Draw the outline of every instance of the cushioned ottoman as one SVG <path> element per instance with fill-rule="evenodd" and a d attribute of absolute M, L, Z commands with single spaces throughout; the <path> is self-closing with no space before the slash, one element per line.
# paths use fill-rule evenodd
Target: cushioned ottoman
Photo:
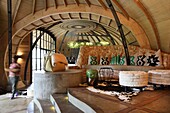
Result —
<path fill-rule="evenodd" d="M 123 86 L 134 87 L 141 87 L 149 85 L 148 84 L 148 73 L 143 71 L 120 71 L 119 76 L 119 84 Z"/>
<path fill-rule="evenodd" d="M 148 70 L 149 78 L 149 83 L 157 84 L 164 85 L 170 85 L 170 70 L 150 70 L 149 72 Z"/>

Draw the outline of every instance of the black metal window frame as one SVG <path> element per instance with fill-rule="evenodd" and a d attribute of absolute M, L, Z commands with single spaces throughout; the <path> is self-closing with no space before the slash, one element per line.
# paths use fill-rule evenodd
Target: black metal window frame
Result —
<path fill-rule="evenodd" d="M 43 69 L 43 63 L 44 55 L 51 51 L 51 50 L 55 50 L 56 46 L 56 40 L 50 36 L 51 35 L 43 31 L 39 30 L 35 30 L 34 32 L 33 30 L 33 37 L 32 41 L 36 40 L 36 38 L 38 38 L 40 34 L 43 34 L 36 44 L 36 45 L 32 52 L 32 71 L 44 70 Z M 32 43 L 34 43 L 33 41 Z"/>

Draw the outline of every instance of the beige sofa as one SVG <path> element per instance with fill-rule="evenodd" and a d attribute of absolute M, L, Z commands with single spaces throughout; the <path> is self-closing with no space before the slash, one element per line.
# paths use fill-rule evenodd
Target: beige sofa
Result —
<path fill-rule="evenodd" d="M 101 67 L 108 65 L 113 67 L 118 66 L 119 66 L 119 68 L 127 67 L 126 64 L 125 54 L 124 51 L 123 46 L 119 45 L 116 45 L 112 46 L 82 46 L 80 49 L 78 57 L 76 64 L 78 67 L 83 68 L 91 66 L 92 68 L 92 64 L 88 63 L 90 62 L 89 60 L 91 56 L 95 57 L 97 62 L 97 64 L 93 67 L 98 66 L 103 66 Z M 131 61 L 131 67 L 130 65 L 128 69 L 131 70 L 137 69 L 138 70 L 136 66 L 140 66 L 139 68 L 140 70 L 141 66 L 144 66 L 145 70 L 147 70 L 146 68 L 151 69 L 155 68 L 159 68 L 170 69 L 170 54 L 162 53 L 160 50 L 158 51 L 151 50 L 142 48 L 135 46 L 128 46 L 129 53 Z M 108 62 L 103 65 L 101 62 L 102 59 L 106 60 L 106 56 Z M 116 59 L 117 60 L 118 58 L 118 61 L 111 62 Z M 135 66 L 136 68 L 133 67 Z M 142 61 L 144 62 L 141 62 Z"/>
<path fill-rule="evenodd" d="M 82 46 L 80 49 L 76 65 L 80 68 L 85 70 L 84 71 L 83 77 L 84 79 L 83 80 L 85 83 L 87 79 L 86 76 L 86 70 L 89 69 L 97 69 L 100 73 L 100 69 L 104 68 L 113 69 L 114 71 L 113 79 L 119 79 L 119 72 L 122 71 L 143 71 L 148 72 L 149 70 L 162 69 L 170 69 L 170 55 L 165 53 L 163 53 L 159 50 L 157 51 L 146 49 L 141 48 L 136 46 L 128 46 L 129 53 L 131 61 L 131 65 L 126 65 L 125 53 L 124 52 L 123 46 L 117 45 L 113 46 Z M 96 64 L 91 64 L 90 59 L 91 56 L 94 56 L 96 62 L 94 63 Z M 106 62 L 107 59 L 107 62 L 102 63 L 103 58 Z"/>

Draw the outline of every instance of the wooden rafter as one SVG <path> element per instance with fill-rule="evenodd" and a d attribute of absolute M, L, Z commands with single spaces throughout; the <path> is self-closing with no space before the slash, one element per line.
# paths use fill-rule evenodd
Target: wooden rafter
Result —
<path fill-rule="evenodd" d="M 86 37 L 89 42 L 90 40 L 88 36 L 87 36 Z M 84 33 L 85 35 L 88 35 L 88 33 Z"/>
<path fill-rule="evenodd" d="M 20 35 L 15 35 L 15 37 L 22 39 L 24 37 L 18 36 Z"/>
<path fill-rule="evenodd" d="M 129 19 L 129 15 L 128 14 L 123 7 L 119 4 L 117 0 L 112 0 L 115 4 L 122 12 L 124 16 L 128 19 Z"/>
<path fill-rule="evenodd" d="M 80 12 L 79 15 L 79 19 L 82 19 L 81 14 Z"/>
<path fill-rule="evenodd" d="M 69 18 L 72 19 L 71 13 L 68 13 Z"/>
<path fill-rule="evenodd" d="M 107 7 L 102 0 L 98 0 L 98 1 L 102 7 L 103 7 L 106 11 Z"/>
<path fill-rule="evenodd" d="M 33 0 L 32 13 L 33 15 L 35 13 L 36 1 L 37 0 Z"/>
<path fill-rule="evenodd" d="M 28 32 L 31 31 L 25 28 L 23 28 L 23 30 Z"/>
<path fill-rule="evenodd" d="M 112 21 L 112 19 L 110 19 L 109 23 L 107 24 L 109 27 Z"/>
<path fill-rule="evenodd" d="M 80 4 L 78 0 L 74 0 L 76 3 L 78 7 L 79 5 Z"/>
<path fill-rule="evenodd" d="M 41 22 L 46 23 L 48 22 L 46 22 L 42 19 L 40 19 Z"/>
<path fill-rule="evenodd" d="M 67 6 L 67 4 L 66 0 L 63 0 L 64 4 L 64 6 Z"/>
<path fill-rule="evenodd" d="M 47 4 L 48 6 L 47 1 L 48 0 L 44 0 L 44 2 L 45 12 L 47 9 Z"/>
<path fill-rule="evenodd" d="M 129 43 L 129 45 L 131 45 L 137 42 L 136 40 L 134 41 Z"/>
<path fill-rule="evenodd" d="M 92 20 L 91 15 L 91 13 L 89 13 L 89 20 Z"/>
<path fill-rule="evenodd" d="M 33 24 L 35 23 L 31 23 L 31 25 L 33 25 L 34 27 L 38 27 L 40 26 Z"/>
<path fill-rule="evenodd" d="M 90 7 L 91 4 L 89 0 L 85 0 L 86 4 Z"/>
<path fill-rule="evenodd" d="M 60 19 L 63 20 L 62 16 L 61 15 L 60 13 L 59 15 Z"/>
<path fill-rule="evenodd" d="M 88 34 L 91 34 L 90 36 L 94 43 L 96 43 L 95 39 L 93 37 L 91 33 Z"/>
<path fill-rule="evenodd" d="M 117 26 L 119 30 L 120 35 L 122 40 L 122 42 L 124 49 L 126 59 L 127 65 L 130 65 L 130 58 L 127 45 L 126 40 L 126 38 L 124 34 L 123 29 L 117 14 L 115 9 L 110 0 L 106 0 L 107 3 L 113 15 L 116 22 Z"/>
<path fill-rule="evenodd" d="M 50 18 L 54 21 L 55 21 L 57 20 L 52 17 L 54 16 L 50 16 Z"/>
<path fill-rule="evenodd" d="M 91 30 L 92 36 L 96 37 L 97 41 L 100 42 L 101 41 L 98 37 L 98 36 L 95 32 Z"/>
<path fill-rule="evenodd" d="M 98 21 L 98 23 L 100 23 L 102 16 L 99 16 Z"/>
<path fill-rule="evenodd" d="M 14 11 L 13 21 L 13 25 L 14 25 L 16 16 L 18 12 L 21 2 L 21 0 L 17 0 L 17 4 Z"/>
<path fill-rule="evenodd" d="M 152 17 L 148 11 L 144 6 L 139 0 L 134 0 L 135 2 L 138 6 L 144 13 L 148 19 L 150 23 L 155 34 L 158 48 L 159 50 L 161 46 L 160 43 L 160 38 L 158 30 Z"/>
<path fill-rule="evenodd" d="M 130 31 L 126 33 L 125 36 L 126 36 L 132 32 Z"/>
<path fill-rule="evenodd" d="M 54 7 L 57 8 L 57 4 L 56 0 L 53 0 L 54 4 Z"/>
<path fill-rule="evenodd" d="M 18 44 L 12 44 L 12 46 L 18 47 Z"/>

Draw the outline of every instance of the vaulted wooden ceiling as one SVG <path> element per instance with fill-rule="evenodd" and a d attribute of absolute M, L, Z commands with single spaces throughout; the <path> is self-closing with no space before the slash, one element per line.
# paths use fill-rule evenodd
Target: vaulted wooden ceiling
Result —
<path fill-rule="evenodd" d="M 62 29 L 61 25 L 66 27 L 69 23 L 69 26 L 81 25 L 82 22 L 84 26 L 86 22 L 96 23 L 101 25 L 105 27 L 111 36 L 116 40 L 120 38 L 114 18 L 105 0 L 12 0 L 12 6 L 13 28 L 13 53 L 17 52 L 17 48 L 23 38 L 27 36 L 33 30 L 41 27 L 46 28 L 55 23 L 61 21 L 63 24 L 58 24 L 53 27 L 49 29 L 57 38 L 63 37 L 64 33 L 69 29 Z M 129 45 L 131 43 L 135 45 L 138 45 L 145 48 L 150 48 L 156 50 L 161 49 L 162 51 L 170 53 L 170 30 L 168 29 L 170 25 L 170 15 L 167 13 L 170 9 L 170 0 L 111 0 L 112 3 L 116 10 L 120 20 L 123 25 L 123 29 L 125 33 L 126 37 L 129 41 Z M 0 7 L 0 39 L 3 39 L 7 31 L 8 18 L 7 7 L 7 0 L 0 0 Z M 98 28 L 94 30 L 97 33 L 102 35 L 103 31 Z M 77 23 L 74 21 L 78 20 Z"/>

